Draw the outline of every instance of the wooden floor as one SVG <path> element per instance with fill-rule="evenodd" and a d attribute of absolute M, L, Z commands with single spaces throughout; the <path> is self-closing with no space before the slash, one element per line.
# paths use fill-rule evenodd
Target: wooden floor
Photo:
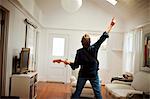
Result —
<path fill-rule="evenodd" d="M 70 84 L 53 83 L 47 82 L 40 82 L 38 83 L 37 92 L 37 99 L 70 99 L 71 93 L 71 88 Z M 103 97 L 103 99 L 107 99 L 104 97 L 105 92 L 105 88 L 104 87 L 106 86 L 102 86 L 101 92 Z"/>

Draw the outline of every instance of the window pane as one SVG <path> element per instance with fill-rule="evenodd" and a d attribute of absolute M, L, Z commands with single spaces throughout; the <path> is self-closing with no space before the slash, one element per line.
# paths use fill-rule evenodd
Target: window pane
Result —
<path fill-rule="evenodd" d="M 55 56 L 64 56 L 64 50 L 65 46 L 64 48 L 65 44 L 65 39 L 63 38 L 53 38 L 53 44 L 52 55 Z"/>

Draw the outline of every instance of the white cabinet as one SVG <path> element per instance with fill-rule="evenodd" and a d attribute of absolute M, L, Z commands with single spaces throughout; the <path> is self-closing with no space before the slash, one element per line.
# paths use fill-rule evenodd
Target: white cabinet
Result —
<path fill-rule="evenodd" d="M 22 99 L 36 99 L 37 93 L 37 72 L 30 72 L 26 74 L 16 74 L 12 75 L 11 80 L 11 90 L 10 92 L 11 96 L 18 96 Z"/>

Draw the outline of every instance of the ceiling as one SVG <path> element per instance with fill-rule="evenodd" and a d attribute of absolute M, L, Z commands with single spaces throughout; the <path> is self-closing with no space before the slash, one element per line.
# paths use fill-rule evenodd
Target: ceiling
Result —
<path fill-rule="evenodd" d="M 93 0 L 97 5 L 103 7 L 103 8 L 112 12 L 112 10 L 115 14 L 119 15 L 125 19 L 128 19 L 132 17 L 133 19 L 133 16 L 137 15 L 141 13 L 148 13 L 149 8 L 150 9 L 149 5 L 150 7 L 150 0 L 116 0 L 119 2 L 114 6 L 113 6 L 105 0 Z"/>
<path fill-rule="evenodd" d="M 143 15 L 141 14 L 147 15 L 149 15 L 145 13 L 150 13 L 150 0 L 116 0 L 119 2 L 114 6 L 112 5 L 105 0 L 91 0 L 87 2 L 91 2 L 95 6 L 100 8 L 103 9 L 109 13 L 113 13 L 118 16 L 125 20 L 129 20 L 128 21 L 139 15 Z M 60 0 L 34 0 L 38 3 L 37 4 L 44 13 L 49 13 L 49 10 L 47 9 L 54 9 L 60 7 Z M 83 0 L 83 3 L 86 3 L 87 1 L 88 0 Z"/>

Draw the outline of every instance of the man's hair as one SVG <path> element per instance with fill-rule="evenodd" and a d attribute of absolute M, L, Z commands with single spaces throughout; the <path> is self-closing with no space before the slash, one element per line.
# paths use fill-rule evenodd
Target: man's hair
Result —
<path fill-rule="evenodd" d="M 88 34 L 84 34 L 81 41 L 84 48 L 88 48 L 90 45 L 91 40 L 90 42 L 90 36 Z"/>

